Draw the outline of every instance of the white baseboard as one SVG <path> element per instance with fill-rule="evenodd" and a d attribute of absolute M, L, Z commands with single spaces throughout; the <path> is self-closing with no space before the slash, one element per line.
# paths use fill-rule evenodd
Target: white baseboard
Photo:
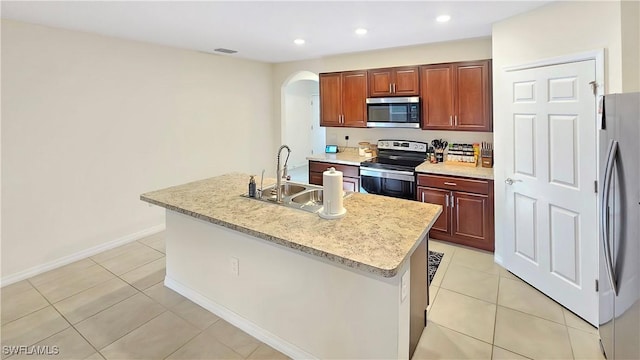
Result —
<path fill-rule="evenodd" d="M 173 290 L 199 305 L 240 329 L 259 340 L 284 354 L 294 359 L 318 359 L 316 357 L 270 332 L 262 328 L 225 307 L 209 299 L 198 292 L 166 276 L 164 283 L 167 287 Z"/>
<path fill-rule="evenodd" d="M 160 224 L 135 233 L 129 234 L 111 241 L 99 245 L 58 259 L 44 264 L 35 266 L 17 273 L 2 277 L 0 280 L 0 288 L 57 268 L 74 262 L 97 254 L 102 252 L 139 239 L 158 233 L 165 230 L 165 224 Z"/>

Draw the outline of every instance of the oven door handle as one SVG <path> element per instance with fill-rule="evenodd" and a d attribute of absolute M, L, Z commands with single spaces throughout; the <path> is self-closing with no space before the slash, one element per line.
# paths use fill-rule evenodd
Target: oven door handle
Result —
<path fill-rule="evenodd" d="M 400 171 L 396 170 L 381 169 L 371 168 L 366 168 L 360 167 L 360 176 L 367 176 L 381 178 L 386 178 L 390 179 L 406 181 L 411 182 L 415 182 L 414 176 L 413 172 Z"/>

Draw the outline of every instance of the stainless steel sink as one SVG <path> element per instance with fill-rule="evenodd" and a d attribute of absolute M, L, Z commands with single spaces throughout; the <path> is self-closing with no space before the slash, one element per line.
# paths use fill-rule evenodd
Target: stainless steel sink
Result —
<path fill-rule="evenodd" d="M 257 200 L 274 203 L 284 206 L 303 210 L 308 212 L 315 213 L 321 210 L 323 206 L 323 187 L 316 185 L 288 182 L 281 184 L 282 192 L 282 203 L 276 203 L 276 185 L 272 185 L 264 188 L 262 198 L 254 198 Z M 343 198 L 346 198 L 354 193 L 346 191 Z"/>
<path fill-rule="evenodd" d="M 307 190 L 307 185 L 287 182 L 288 183 L 281 184 L 282 193 L 283 199 L 284 204 L 284 198 L 294 195 Z M 276 202 L 276 185 L 271 186 L 267 187 L 263 190 L 262 199 L 264 200 Z"/>
<path fill-rule="evenodd" d="M 315 189 L 313 190 L 305 191 L 291 198 L 292 202 L 305 205 L 322 205 L 323 201 L 323 189 Z"/>

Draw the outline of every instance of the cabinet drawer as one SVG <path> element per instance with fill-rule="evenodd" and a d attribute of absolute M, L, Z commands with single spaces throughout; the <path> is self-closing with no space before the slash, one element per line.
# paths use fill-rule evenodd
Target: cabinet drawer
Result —
<path fill-rule="evenodd" d="M 336 164 L 323 162 L 309 161 L 309 172 L 317 172 L 321 173 L 327 170 L 328 168 L 333 167 L 338 171 L 343 172 L 343 176 L 349 177 L 353 177 L 358 178 L 359 176 L 359 166 L 355 166 Z"/>
<path fill-rule="evenodd" d="M 464 179 L 455 177 L 431 175 L 418 175 L 417 181 L 417 185 L 457 191 L 481 194 L 489 194 L 489 182 L 485 180 Z"/>

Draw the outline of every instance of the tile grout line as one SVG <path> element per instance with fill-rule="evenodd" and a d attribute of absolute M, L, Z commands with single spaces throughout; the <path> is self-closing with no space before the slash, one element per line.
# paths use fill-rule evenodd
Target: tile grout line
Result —
<path fill-rule="evenodd" d="M 49 304 L 61 317 L 64 321 L 66 321 L 69 326 L 62 330 L 44 339 L 40 340 L 41 341 L 45 340 L 64 331 L 70 327 L 74 329 L 84 340 L 90 346 L 94 349 L 96 353 L 100 354 L 102 357 L 102 355 L 96 347 L 77 329 L 55 306 L 51 301 L 47 298 L 32 284 L 34 288 Z"/>
<path fill-rule="evenodd" d="M 219 317 L 216 321 L 204 329 L 199 331 L 201 332 L 199 333 L 187 341 L 179 347 L 174 351 L 162 359 L 165 360 L 169 358 L 169 357 L 183 348 L 189 343 L 196 337 L 200 335 L 210 328 L 214 326 L 219 320 L 223 320 L 223 319 Z M 246 359 L 257 350 L 257 348 L 248 356 L 246 358 L 244 357 L 233 349 L 220 341 L 216 336 L 213 336 L 215 340 L 219 342 L 221 344 L 226 347 L 234 353 L 241 357 L 241 358 Z M 181 319 L 183 318 L 176 314 L 176 316 L 180 317 Z M 261 344 L 263 343 L 259 341 Z"/>
<path fill-rule="evenodd" d="M 494 351 L 496 334 L 497 324 L 498 303 L 499 296 L 500 290 L 500 286 L 501 280 L 499 275 L 498 277 L 498 288 L 496 292 L 495 305 L 496 303 L 496 310 L 494 316 L 494 325 L 492 341 L 491 358 L 492 360 Z"/>
<path fill-rule="evenodd" d="M 493 346 L 501 349 L 515 354 L 523 357 L 527 359 L 529 359 L 534 360 L 531 357 L 527 356 L 524 355 L 518 352 L 508 349 L 505 348 L 501 346 L 498 346 L 494 344 Z"/>
<path fill-rule="evenodd" d="M 571 341 L 571 337 L 569 332 L 569 328 L 566 324 L 566 315 L 564 309 L 563 312 L 563 317 L 565 324 L 565 328 L 571 351 L 572 355 L 572 358 L 575 359 L 575 353 L 573 347 L 573 342 Z"/>
<path fill-rule="evenodd" d="M 30 312 L 21 316 L 2 325 L 6 325 L 10 324 L 45 308 L 51 306 L 54 311 L 59 314 L 62 319 L 69 325 L 63 329 L 33 343 L 28 345 L 30 346 L 47 339 L 71 328 L 72 328 L 99 354 L 104 357 L 100 351 L 88 340 L 64 314 L 62 314 L 50 299 L 44 295 L 32 281 L 34 277 L 25 279 L 31 288 L 37 292 L 47 303 L 48 305 Z M 144 325 L 150 321 L 170 310 L 146 294 L 141 290 L 137 288 L 93 259 L 90 256 L 77 261 L 88 260 L 93 264 L 77 271 L 83 270 L 97 265 L 135 290 L 133 294 L 117 302 L 78 322 L 79 323 L 88 319 L 140 293 L 161 306 L 166 310 L 156 316 L 115 340 L 114 342 L 120 339 L 136 329 Z M 68 296 L 57 300 L 55 304 L 84 292 L 95 288 L 113 279 L 113 278 L 98 283 L 90 287 Z M 159 259 L 166 258 L 166 254 L 159 251 L 145 244 L 141 243 L 140 244 L 163 255 L 160 258 L 152 260 L 126 272 L 132 271 Z M 58 280 L 70 274 L 63 274 L 52 279 L 52 281 Z M 105 346 L 105 348 L 113 343 L 113 342 Z M 81 279 L 87 278 L 84 275 Z M 49 271 L 52 271 L 57 269 L 53 269 Z"/>

